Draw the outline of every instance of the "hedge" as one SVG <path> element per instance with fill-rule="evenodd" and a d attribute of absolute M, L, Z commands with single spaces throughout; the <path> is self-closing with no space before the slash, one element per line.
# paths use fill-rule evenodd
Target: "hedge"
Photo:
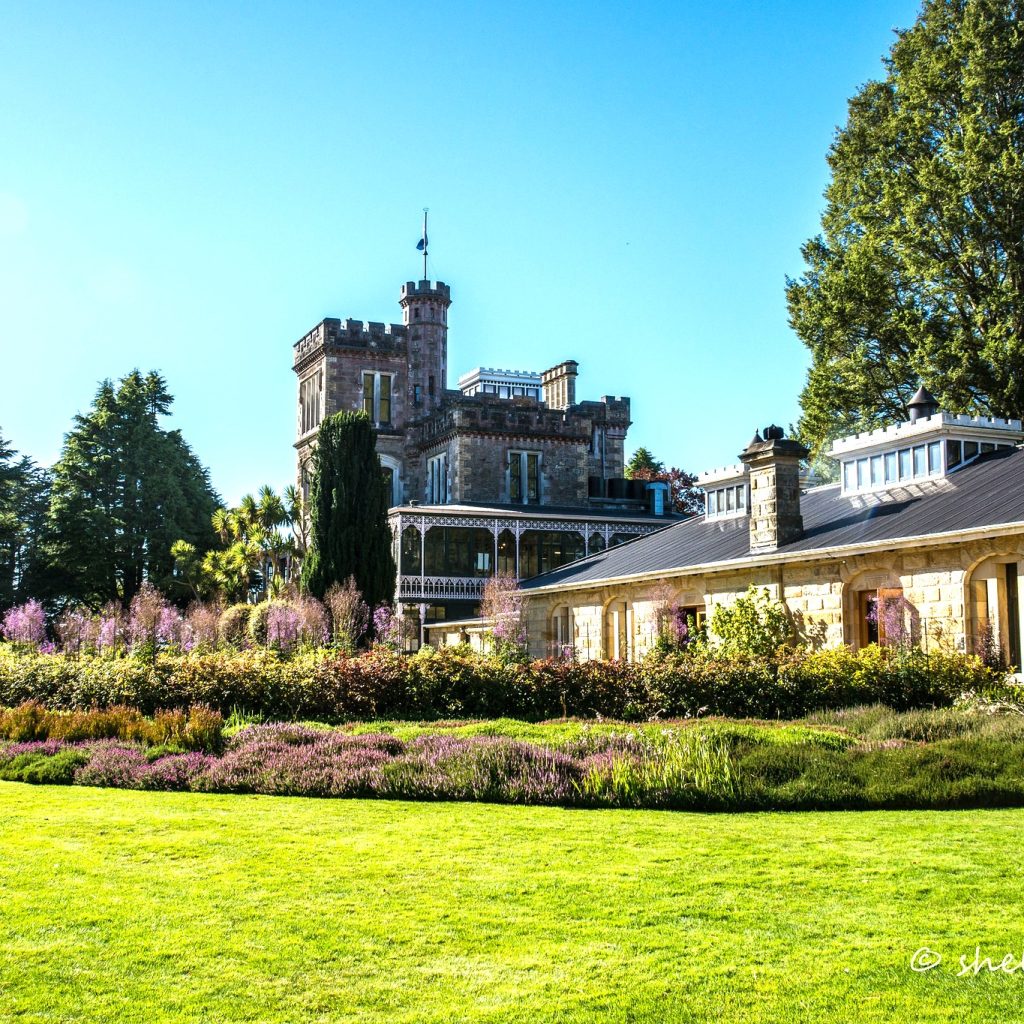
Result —
<path fill-rule="evenodd" d="M 997 697 L 1008 691 L 1005 679 L 971 656 L 870 647 L 856 653 L 846 648 L 783 653 L 769 661 L 678 656 L 638 663 L 536 661 L 526 664 L 506 663 L 459 648 L 426 649 L 411 657 L 379 649 L 355 658 L 325 649 L 284 658 L 269 649 L 182 655 L 159 654 L 152 663 L 136 658 L 43 654 L 0 643 L 0 706 L 14 707 L 32 699 L 58 711 L 127 706 L 147 713 L 202 704 L 227 716 L 235 710 L 273 720 L 307 719 L 328 722 L 383 719 L 424 720 L 510 717 L 533 721 L 564 717 L 613 718 L 629 721 L 708 715 L 767 718 L 794 718 L 818 710 L 881 702 L 897 710 L 949 706 L 966 691 Z"/>

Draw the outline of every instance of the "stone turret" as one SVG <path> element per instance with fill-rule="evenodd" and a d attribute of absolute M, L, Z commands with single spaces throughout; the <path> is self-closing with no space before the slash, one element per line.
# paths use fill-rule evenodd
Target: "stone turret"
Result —
<path fill-rule="evenodd" d="M 803 534 L 803 522 L 800 507 L 800 462 L 808 456 L 808 449 L 792 439 L 785 438 L 782 428 L 772 425 L 764 429 L 764 437 L 758 432 L 738 458 L 749 469 L 750 497 L 750 550 L 752 554 L 771 552 L 781 546 L 799 539 Z"/>
<path fill-rule="evenodd" d="M 422 280 L 404 284 L 401 289 L 400 304 L 403 311 L 403 324 L 408 328 L 408 398 L 414 416 L 435 410 L 441 405 L 447 383 L 447 311 L 451 304 L 450 287 L 444 283 Z"/>

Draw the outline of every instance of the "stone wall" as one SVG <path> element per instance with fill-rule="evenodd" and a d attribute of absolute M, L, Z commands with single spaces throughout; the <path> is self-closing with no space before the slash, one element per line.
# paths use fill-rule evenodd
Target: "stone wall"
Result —
<path fill-rule="evenodd" d="M 553 636 L 552 618 L 557 608 L 568 605 L 573 613 L 576 654 L 583 660 L 606 657 L 609 608 L 624 601 L 631 612 L 630 655 L 641 659 L 656 638 L 659 606 L 672 601 L 681 607 L 704 606 L 709 622 L 716 606 L 731 603 L 751 585 L 767 590 L 772 598 L 786 603 L 797 635 L 813 646 L 866 645 L 859 599 L 862 593 L 883 590 L 902 591 L 906 637 L 926 649 L 974 650 L 981 623 L 972 620 L 969 587 L 973 578 L 993 561 L 1018 565 L 1018 573 L 1024 572 L 1024 534 L 982 541 L 853 555 L 842 559 L 822 558 L 708 574 L 677 574 L 660 580 L 596 587 L 586 590 L 527 596 L 526 609 L 531 653 L 539 657 L 550 655 Z M 999 636 L 1004 645 L 1008 644 L 1007 608 L 997 611 Z"/>

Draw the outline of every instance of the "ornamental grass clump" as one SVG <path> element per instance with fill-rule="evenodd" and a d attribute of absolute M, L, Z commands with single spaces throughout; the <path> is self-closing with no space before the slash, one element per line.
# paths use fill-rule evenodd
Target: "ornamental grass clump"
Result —
<path fill-rule="evenodd" d="M 615 749 L 614 745 L 587 758 L 579 791 L 584 800 L 624 807 L 727 807 L 736 799 L 737 791 L 729 745 L 726 738 L 702 731 L 692 730 L 686 733 L 667 733 L 658 741 L 649 741 L 623 749 Z"/>

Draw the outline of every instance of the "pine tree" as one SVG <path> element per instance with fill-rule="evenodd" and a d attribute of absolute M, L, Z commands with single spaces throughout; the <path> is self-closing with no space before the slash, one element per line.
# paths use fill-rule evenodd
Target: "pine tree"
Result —
<path fill-rule="evenodd" d="M 0 610 L 38 595 L 39 573 L 38 552 L 48 500 L 49 475 L 26 456 L 18 457 L 13 448 L 0 435 Z"/>
<path fill-rule="evenodd" d="M 351 577 L 370 608 L 393 602 L 397 572 L 392 550 L 392 538 L 387 524 L 388 488 L 375 448 L 375 433 L 367 415 L 362 412 L 341 412 L 323 419 L 318 433 L 310 498 L 309 548 L 303 564 L 302 579 L 304 588 L 321 600 L 331 584 L 343 584 Z"/>
<path fill-rule="evenodd" d="M 162 430 L 159 418 L 168 414 L 173 400 L 163 379 L 154 371 L 145 376 L 135 370 L 114 386 L 109 380 L 102 383 L 89 413 L 76 416 L 54 471 L 48 522 L 47 552 L 56 590 L 63 596 L 97 606 L 114 599 L 128 605 L 146 580 L 165 590 L 171 582 L 174 560 L 170 550 L 175 541 L 182 538 L 204 550 L 215 542 L 210 518 L 219 501 L 210 486 L 208 475 L 178 431 Z"/>

